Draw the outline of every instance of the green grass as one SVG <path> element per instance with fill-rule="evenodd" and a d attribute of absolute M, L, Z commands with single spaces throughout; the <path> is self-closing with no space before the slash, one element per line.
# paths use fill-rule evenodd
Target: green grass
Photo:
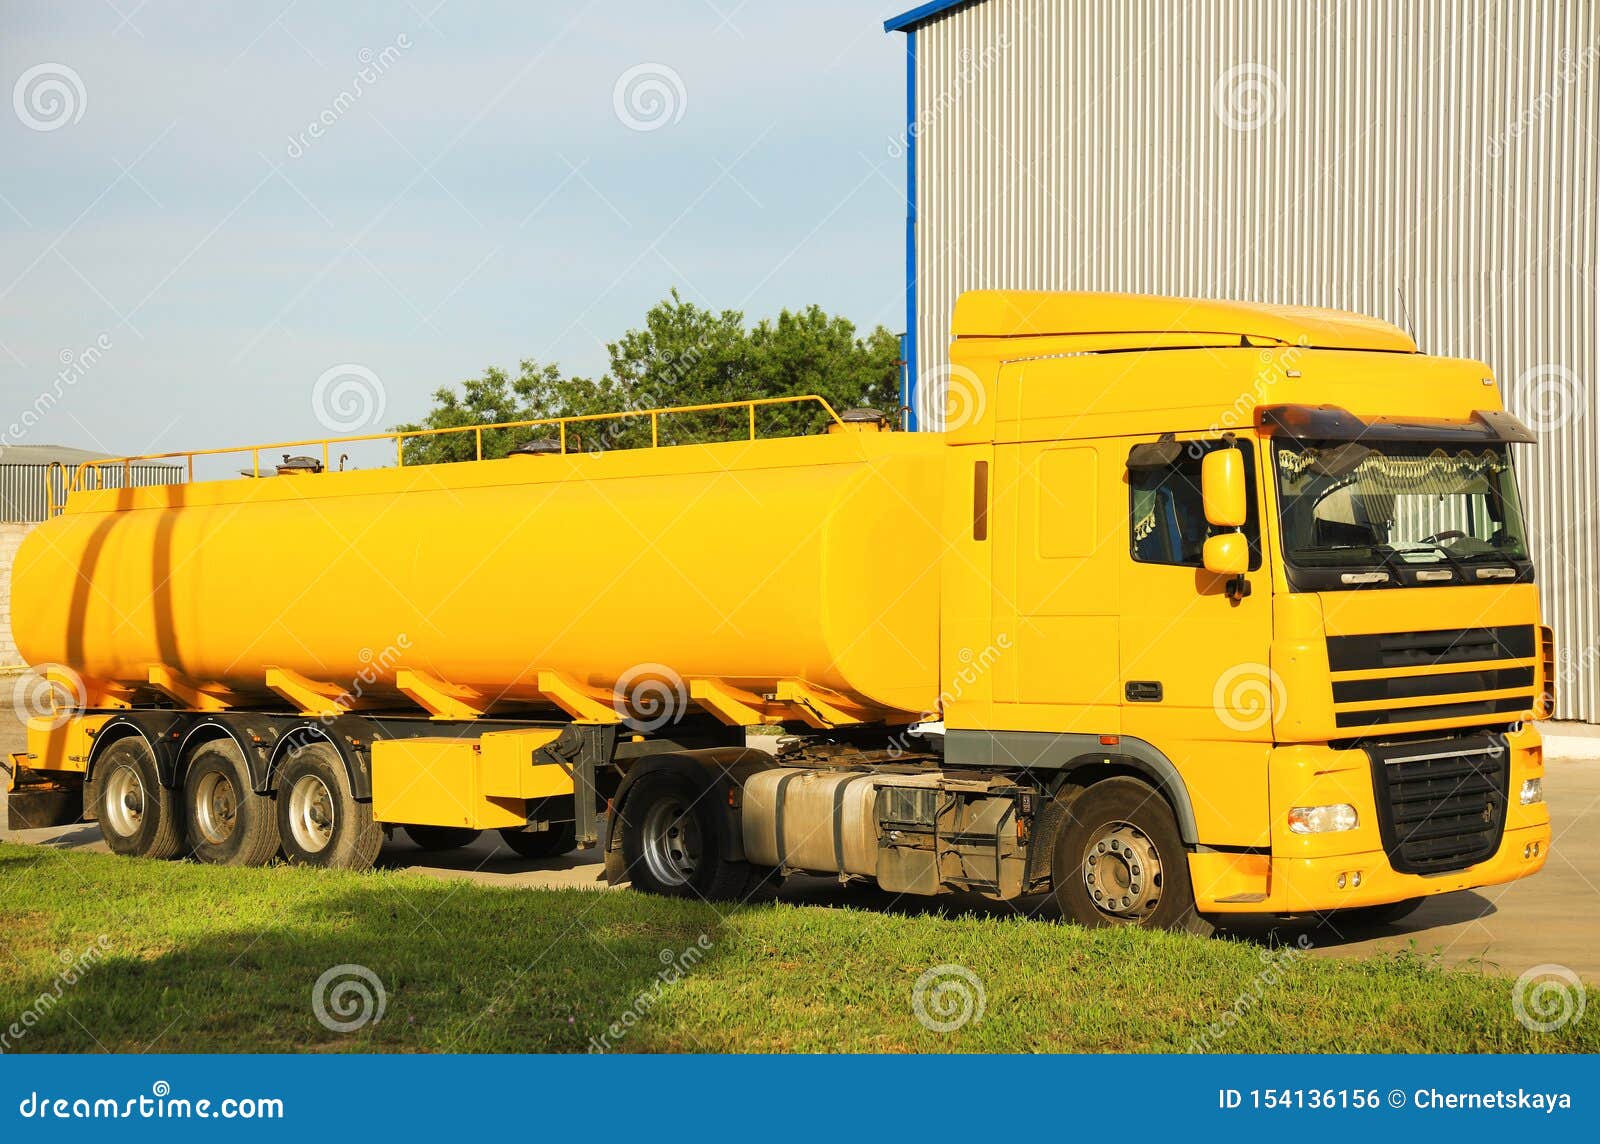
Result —
<path fill-rule="evenodd" d="M 1254 944 L 1127 931 L 1088 931 L 1055 923 L 780 905 L 722 908 L 616 892 L 506 890 L 398 873 L 342 874 L 287 869 L 231 870 L 0 844 L 0 947 L 8 952 L 0 979 L 0 1035 L 26 1011 L 38 1017 L 5 1051 L 586 1051 L 628 1012 L 635 1022 L 608 1046 L 623 1051 L 1186 1051 L 1198 1045 L 1217 1051 L 1600 1051 L 1600 997 L 1589 996 L 1587 1017 L 1554 1034 L 1529 1033 L 1515 1019 L 1510 979 L 1481 972 L 1442 969 L 1416 953 L 1364 961 L 1276 954 Z M 351 962 L 369 967 L 382 980 L 388 1000 L 382 1019 L 348 1034 L 329 1032 L 312 1013 L 312 989 L 326 969 Z M 920 974 L 936 965 L 964 965 L 981 981 L 986 1000 L 982 1017 L 946 1035 L 920 1025 L 911 998 Z M 70 985 L 59 981 L 65 964 L 101 943 L 104 949 Z M 657 987 L 667 963 L 697 949 L 678 982 Z"/>

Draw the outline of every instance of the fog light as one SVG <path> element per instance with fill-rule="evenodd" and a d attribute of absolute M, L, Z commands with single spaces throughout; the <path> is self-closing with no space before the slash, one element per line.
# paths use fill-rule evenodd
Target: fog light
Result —
<path fill-rule="evenodd" d="M 1543 802 L 1542 778 L 1532 778 L 1524 781 L 1521 787 L 1519 799 L 1522 806 Z"/>
<path fill-rule="evenodd" d="M 1358 827 L 1358 817 L 1355 808 L 1347 804 L 1330 805 L 1292 808 L 1288 816 L 1290 832 L 1301 834 L 1312 834 L 1351 831 Z"/>

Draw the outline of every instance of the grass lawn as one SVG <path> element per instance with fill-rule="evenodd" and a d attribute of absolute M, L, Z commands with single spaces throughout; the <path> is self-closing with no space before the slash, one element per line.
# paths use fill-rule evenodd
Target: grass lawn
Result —
<path fill-rule="evenodd" d="M 397 873 L 343 874 L 288 869 L 232 870 L 0 844 L 0 1047 L 8 1051 L 587 1051 L 598 1045 L 614 1051 L 1600 1051 L 1600 997 L 1590 994 L 1585 1018 L 1548 1035 L 1526 1031 L 1513 1012 L 1511 980 L 1493 974 L 1439 968 L 1417 954 L 1364 961 L 1328 959 L 1238 942 L 1126 931 L 1089 931 L 1048 922 L 921 916 L 782 905 L 721 908 L 621 892 L 502 890 Z M 353 963 L 375 972 L 387 997 L 382 1017 L 348 1033 L 329 1031 L 313 1012 L 313 986 L 329 968 Z M 983 991 L 982 1013 L 950 1033 L 920 1023 L 912 1001 L 919 977 L 935 966 L 964 966 Z M 967 978 L 949 975 L 923 999 L 931 1023 L 959 1016 L 961 992 L 977 997 Z M 19 1037 L 5 1027 L 31 1014 Z"/>

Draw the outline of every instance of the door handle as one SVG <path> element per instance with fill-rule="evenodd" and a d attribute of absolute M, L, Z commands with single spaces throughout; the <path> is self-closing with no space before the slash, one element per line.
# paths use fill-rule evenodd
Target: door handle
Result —
<path fill-rule="evenodd" d="M 1163 699 L 1163 684 L 1158 681 L 1128 681 L 1125 686 L 1125 695 L 1128 702 L 1149 703 L 1160 703 Z"/>

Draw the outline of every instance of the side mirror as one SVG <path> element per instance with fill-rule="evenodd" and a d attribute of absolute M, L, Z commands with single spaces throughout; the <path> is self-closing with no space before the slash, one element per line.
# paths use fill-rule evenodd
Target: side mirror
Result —
<path fill-rule="evenodd" d="M 1247 539 L 1242 533 L 1233 532 L 1214 535 L 1205 540 L 1203 550 L 1203 564 L 1206 571 L 1220 576 L 1241 577 L 1248 571 L 1250 555 Z"/>
<path fill-rule="evenodd" d="M 1238 528 L 1246 524 L 1247 512 L 1246 478 L 1243 453 L 1238 448 L 1222 448 L 1207 453 L 1202 460 L 1201 485 L 1204 514 L 1208 523 L 1215 528 Z"/>

